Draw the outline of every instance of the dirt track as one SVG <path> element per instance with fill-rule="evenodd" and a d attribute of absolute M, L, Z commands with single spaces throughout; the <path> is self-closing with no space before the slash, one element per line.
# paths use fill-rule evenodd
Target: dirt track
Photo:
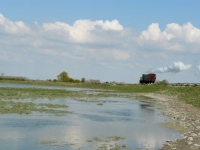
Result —
<path fill-rule="evenodd" d="M 174 119 L 173 127 L 177 129 L 180 129 L 183 133 L 183 137 L 182 139 L 178 139 L 174 141 L 166 141 L 166 142 L 161 149 L 162 150 L 169 150 L 173 149 L 178 150 L 200 150 L 200 109 L 196 108 L 193 106 L 185 103 L 172 97 L 168 96 L 164 96 L 159 94 L 147 93 L 145 94 L 141 94 L 143 95 L 157 99 L 158 102 L 162 105 L 163 105 L 166 111 L 165 115 L 169 116 L 169 117 Z"/>

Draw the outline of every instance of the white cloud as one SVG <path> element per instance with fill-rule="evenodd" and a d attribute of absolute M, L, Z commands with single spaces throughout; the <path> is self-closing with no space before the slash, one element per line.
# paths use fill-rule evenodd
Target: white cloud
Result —
<path fill-rule="evenodd" d="M 175 59 L 183 60 L 189 57 L 185 54 L 192 54 L 189 56 L 200 53 L 200 30 L 192 25 L 192 23 L 188 23 L 181 25 L 174 23 L 167 24 L 165 29 L 162 32 L 158 23 L 153 23 L 149 25 L 148 29 L 138 34 L 134 33 L 131 29 L 124 28 L 117 20 L 99 20 L 95 21 L 87 20 L 77 20 L 71 25 L 66 22 L 52 22 L 40 24 L 36 22 L 32 25 L 29 26 L 21 21 L 13 21 L 6 18 L 0 13 L 0 68 L 4 68 L 7 69 L 8 63 L 13 64 L 8 67 L 11 68 L 19 68 L 20 72 L 24 72 L 28 67 L 23 70 L 24 66 L 28 66 L 30 61 L 32 66 L 36 67 L 39 63 L 41 69 L 43 67 L 45 68 L 47 64 L 42 62 L 52 61 L 52 67 L 54 68 L 54 73 L 57 68 L 65 68 L 73 70 L 75 66 L 80 66 L 84 65 L 89 71 L 100 66 L 103 68 L 111 68 L 124 69 L 128 68 L 130 72 L 130 67 L 139 68 L 140 72 L 136 71 L 140 74 L 145 70 L 154 66 L 161 62 L 160 66 Z M 184 65 L 179 62 L 175 62 L 178 64 L 171 64 L 172 68 L 175 67 L 175 70 L 168 68 L 160 68 L 160 72 L 176 72 L 184 70 Z M 77 74 L 82 74 L 83 71 Z M 182 53 L 183 50 L 186 53 Z"/>
<path fill-rule="evenodd" d="M 123 26 L 119 24 L 118 20 L 114 20 L 110 21 L 106 20 L 104 23 L 101 19 L 101 21 L 97 21 L 96 24 L 97 26 L 101 26 L 103 29 L 108 30 L 117 30 L 115 31 L 123 30 Z"/>
<path fill-rule="evenodd" d="M 0 15 L 0 31 L 3 32 L 11 34 L 19 34 L 26 33 L 30 31 L 29 27 L 25 25 L 25 23 L 21 21 L 16 22 L 10 21 L 11 20 L 5 18 L 1 13 Z"/>
<path fill-rule="evenodd" d="M 170 33 L 174 36 L 174 38 L 185 41 L 185 42 L 192 43 L 200 43 L 200 30 L 195 27 L 189 22 L 187 23 L 182 26 L 179 25 L 174 23 L 168 24 L 165 30 L 165 32 Z"/>
<path fill-rule="evenodd" d="M 142 32 L 140 36 L 140 40 L 153 41 L 168 40 L 172 39 L 174 36 L 171 34 L 164 31 L 165 32 L 161 32 L 160 30 L 159 25 L 158 23 L 152 23 L 148 28 L 147 30 Z"/>
<path fill-rule="evenodd" d="M 104 23 L 102 20 L 94 21 L 95 22 L 88 20 L 77 20 L 71 27 L 69 24 L 61 22 L 49 23 L 45 23 L 43 24 L 43 28 L 45 31 L 49 31 L 53 34 L 58 35 L 56 34 L 61 34 L 63 38 L 64 35 L 68 36 L 66 37 L 70 36 L 71 40 L 74 40 L 74 42 L 94 42 L 97 37 L 98 39 L 98 34 L 96 34 L 95 36 L 94 31 L 101 30 L 105 30 L 105 32 L 108 30 L 116 31 L 120 31 L 123 30 L 123 26 L 119 24 L 120 23 L 116 20 L 108 21 L 107 19 Z"/>
<path fill-rule="evenodd" d="M 192 25 L 193 24 L 189 22 L 181 26 L 179 24 L 173 23 L 167 24 L 165 30 L 163 31 L 160 30 L 159 25 L 158 23 L 153 23 L 150 25 L 149 25 L 148 29 L 142 32 L 139 37 L 138 40 L 139 44 L 144 46 L 145 45 L 149 45 L 153 48 L 157 47 L 158 48 L 172 50 L 186 50 L 191 47 L 192 44 L 196 46 L 196 45 L 200 46 L 200 29 L 197 28 Z M 192 51 L 196 51 L 195 47 L 194 49 L 189 49 Z"/>
<path fill-rule="evenodd" d="M 182 62 L 172 62 L 174 63 L 166 67 L 159 67 L 148 71 L 148 72 L 157 73 L 176 73 L 187 70 L 191 68 L 191 65 L 186 65 Z"/>
<path fill-rule="evenodd" d="M 124 51 L 116 50 L 112 50 L 111 52 L 115 59 L 118 60 L 126 60 L 130 58 L 130 56 L 128 52 Z"/>

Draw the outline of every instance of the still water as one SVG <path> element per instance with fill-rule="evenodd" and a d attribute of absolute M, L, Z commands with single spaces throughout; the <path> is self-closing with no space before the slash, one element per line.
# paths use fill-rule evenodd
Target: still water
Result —
<path fill-rule="evenodd" d="M 140 101 L 136 99 L 109 97 L 97 97 L 96 100 L 102 103 L 102 105 L 92 102 L 84 102 L 78 101 L 72 98 L 62 98 L 54 100 L 42 99 L 37 99 L 33 101 L 36 103 L 42 103 L 65 104 L 69 106 L 66 110 L 73 111 L 73 114 L 58 115 L 47 113 L 33 113 L 29 115 L 7 114 L 0 114 L 0 150 L 10 149 L 21 150 L 64 150 L 82 150 L 110 149 L 115 147 L 119 147 L 122 149 L 136 149 L 138 148 L 145 149 L 149 148 L 153 150 L 158 149 L 164 144 L 166 140 L 173 140 L 181 137 L 181 133 L 172 129 L 163 127 L 162 124 L 173 121 L 161 114 L 160 106 L 155 103 L 147 101 Z"/>

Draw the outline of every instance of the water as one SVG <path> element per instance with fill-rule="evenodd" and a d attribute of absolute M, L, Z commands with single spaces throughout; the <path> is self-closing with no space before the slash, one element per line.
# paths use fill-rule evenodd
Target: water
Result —
<path fill-rule="evenodd" d="M 0 150 L 8 149 L 23 150 L 29 149 L 30 150 L 47 150 L 51 149 L 56 150 L 78 150 L 76 149 L 90 150 L 97 149 L 101 147 L 109 149 L 116 146 L 125 146 L 132 149 L 140 148 L 143 149 L 149 148 L 153 150 L 158 149 L 163 145 L 166 140 L 173 140 L 181 137 L 181 133 L 172 129 L 166 128 L 161 125 L 171 121 L 170 119 L 162 115 L 160 110 L 158 104 L 145 101 L 131 100 L 128 98 L 100 97 L 96 97 L 97 102 L 82 102 L 68 98 L 62 98 L 51 101 L 47 99 L 37 99 L 33 101 L 37 103 L 42 102 L 50 103 L 65 104 L 69 106 L 66 110 L 73 111 L 73 113 L 60 116 L 54 114 L 40 113 L 35 112 L 30 115 L 4 114 L 0 115 Z M 99 101 L 104 105 L 97 105 Z M 114 139 L 118 136 L 119 140 Z"/>
<path fill-rule="evenodd" d="M 3 83 L 0 83 L 0 87 L 4 87 L 15 88 L 35 88 L 50 89 L 62 89 L 70 91 L 83 91 L 87 90 L 89 91 L 93 89 L 81 88 L 66 87 L 64 86 L 53 86 L 39 85 L 20 84 Z"/>

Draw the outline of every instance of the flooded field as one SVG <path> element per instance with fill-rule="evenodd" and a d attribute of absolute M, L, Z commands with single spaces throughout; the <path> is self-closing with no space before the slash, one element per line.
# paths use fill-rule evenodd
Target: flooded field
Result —
<path fill-rule="evenodd" d="M 21 103 L 30 102 L 36 104 L 36 108 L 42 105 L 45 108 L 56 106 L 68 106 L 66 107 L 53 107 L 57 110 L 66 110 L 64 111 L 57 111 L 47 112 L 33 111 L 29 114 L 24 114 L 10 113 L 0 114 L 0 149 L 33 150 L 37 149 L 45 150 L 49 149 L 60 150 L 64 149 L 67 150 L 86 150 L 90 149 L 99 150 L 114 149 L 112 150 L 128 149 L 126 150 L 135 149 L 159 149 L 164 144 L 166 140 L 173 140 L 181 137 L 181 133 L 169 128 L 165 128 L 162 124 L 172 121 L 170 119 L 162 115 L 162 110 L 159 105 L 155 103 L 153 99 L 141 98 L 131 94 L 111 93 L 94 91 L 89 89 L 63 88 L 67 91 L 76 91 L 78 96 L 75 95 L 66 97 L 50 99 L 46 98 L 38 98 L 12 99 L 11 101 Z M 21 85 L 15 85 L 7 84 L 7 86 L 12 87 L 23 86 Z M 43 86 L 45 87 L 32 86 L 35 88 L 53 88 L 51 87 Z M 6 84 L 0 84 L 0 87 L 6 87 Z M 0 100 L 3 101 L 8 101 L 4 98 Z M 52 87 L 59 89 L 60 87 Z"/>

